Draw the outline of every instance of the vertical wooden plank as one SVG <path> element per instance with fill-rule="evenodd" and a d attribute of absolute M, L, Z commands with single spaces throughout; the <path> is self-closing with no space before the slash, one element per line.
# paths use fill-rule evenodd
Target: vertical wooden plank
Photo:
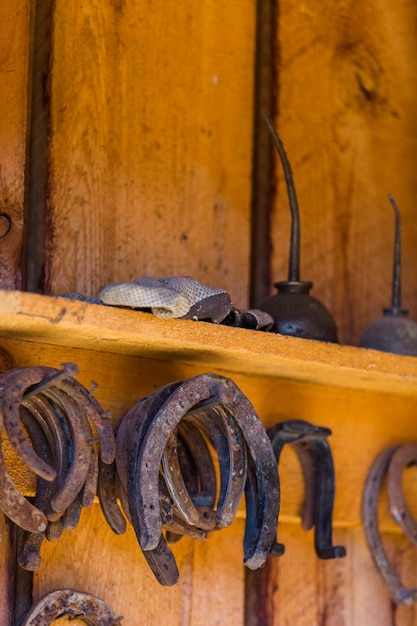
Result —
<path fill-rule="evenodd" d="M 24 182 L 26 135 L 28 68 L 30 16 L 30 4 L 28 0 L 17 4 L 11 0 L 4 0 L 0 6 L 1 35 L 0 40 L 0 220 L 0 288 L 12 289 L 20 288 L 22 277 L 21 259 L 23 236 L 24 208 Z"/>
<path fill-rule="evenodd" d="M 237 625 L 243 623 L 243 578 L 242 547 L 243 533 L 242 520 L 236 520 L 232 527 L 223 530 L 202 543 L 185 538 L 173 547 L 180 573 L 179 583 L 172 587 L 162 587 L 157 583 L 142 554 L 132 528 L 123 536 L 115 536 L 107 526 L 98 505 L 94 505 L 91 509 L 84 511 L 79 525 L 75 531 L 65 532 L 59 541 L 52 543 L 46 542 L 42 549 L 42 565 L 34 580 L 34 594 L 35 600 L 54 589 L 65 587 L 75 588 L 91 592 L 106 601 L 118 615 L 123 615 L 125 624 L 168 624 L 172 626 L 198 626 L 205 624 L 212 626 L 228 623 Z"/>
<path fill-rule="evenodd" d="M 385 0 L 327 2 L 316 3 L 310 0 L 301 4 L 293 0 L 281 4 L 277 24 L 277 57 L 275 61 L 279 88 L 276 124 L 293 166 L 301 213 L 301 278 L 315 282 L 313 294 L 324 302 L 333 313 L 340 329 L 340 342 L 356 344 L 366 324 L 381 315 L 381 310 L 390 300 L 394 219 L 386 194 L 392 193 L 400 206 L 403 218 L 403 303 L 410 308 L 411 316 L 417 319 L 417 292 L 415 288 L 415 269 L 417 261 L 417 224 L 416 215 L 417 173 L 414 165 L 417 157 L 417 124 L 415 114 L 417 103 L 417 87 L 414 79 L 417 44 L 414 25 L 417 18 L 417 6 L 404 0 L 392 4 Z M 289 233 L 289 213 L 281 166 L 276 167 L 278 186 L 273 218 L 273 280 L 286 279 Z"/>
<path fill-rule="evenodd" d="M 312 533 L 306 533 L 293 524 L 280 524 L 280 540 L 285 543 L 286 553 L 278 559 L 270 559 L 264 572 L 251 572 L 247 578 L 252 600 L 247 605 L 247 626 L 281 626 L 285 624 L 295 624 L 305 626 L 325 624 L 329 626 L 353 626 L 365 624 L 369 626 L 415 626 L 417 619 L 415 606 L 396 606 L 391 600 L 373 563 L 361 528 L 334 529 L 334 541 L 347 547 L 347 558 L 323 561 L 316 558 L 313 547 Z M 405 584 L 411 586 L 415 583 L 417 570 L 415 564 L 416 549 L 398 533 L 383 534 L 384 544 Z"/>
<path fill-rule="evenodd" d="M 56 2 L 54 20 L 52 78 L 50 208 L 48 247 L 47 290 L 51 292 L 74 291 L 95 295 L 105 283 L 148 275 L 158 277 L 180 273 L 229 290 L 237 307 L 247 304 L 249 285 L 249 266 L 255 7 L 249 0 L 240 3 L 202 2 L 165 3 L 161 0 L 94 2 Z"/>
<path fill-rule="evenodd" d="M 350 531 L 354 540 L 352 544 L 352 560 L 353 566 L 351 582 L 352 596 L 352 624 L 365 623 L 374 626 L 393 624 L 397 626 L 415 626 L 417 622 L 417 615 L 415 605 L 397 605 L 392 602 L 381 578 L 374 565 L 361 528 Z M 401 533 L 390 533 L 382 532 L 382 539 L 384 548 L 397 573 L 405 586 L 415 588 L 417 582 L 416 549 Z"/>
<path fill-rule="evenodd" d="M 14 571 L 14 546 L 12 536 L 13 532 L 12 525 L 5 517 L 0 511 L 0 534 L 1 538 L 0 543 L 0 626 L 12 626 L 14 613 L 14 590 L 15 580 Z"/>
<path fill-rule="evenodd" d="M 312 533 L 306 533 L 295 524 L 279 524 L 279 540 L 285 544 L 285 553 L 282 557 L 269 559 L 265 572 L 250 572 L 246 579 L 252 593 L 255 588 L 258 600 L 247 606 L 247 623 L 251 626 L 278 626 L 284 624 L 295 624 L 302 626 L 309 626 L 313 624 L 323 624 L 335 626 L 350 624 L 349 613 L 350 607 L 349 603 L 350 587 L 349 573 L 350 563 L 345 558 L 329 561 L 321 561 L 315 556 Z M 335 540 L 346 545 L 347 531 L 335 532 Z"/>
<path fill-rule="evenodd" d="M 14 619 L 14 611 L 15 603 L 14 599 L 15 585 L 15 546 L 13 525 L 0 510 L 0 626 L 11 626 Z M 0 347 L 0 374 L 10 369 L 15 365 L 12 356 L 5 350 Z"/>
<path fill-rule="evenodd" d="M 232 526 L 212 534 L 206 542 L 196 544 L 194 552 L 192 585 L 193 589 L 190 625 L 197 626 L 205 624 L 212 626 L 220 626 L 224 624 L 243 625 L 244 621 L 244 577 L 243 552 L 244 519 L 235 519 Z"/>

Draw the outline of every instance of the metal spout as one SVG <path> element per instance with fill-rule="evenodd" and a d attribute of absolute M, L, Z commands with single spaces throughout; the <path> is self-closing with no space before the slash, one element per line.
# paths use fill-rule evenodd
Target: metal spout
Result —
<path fill-rule="evenodd" d="M 388 197 L 395 214 L 395 227 L 392 282 L 391 305 L 383 308 L 383 317 L 369 324 L 365 329 L 359 343 L 360 347 L 375 349 L 381 351 L 412 356 L 417 356 L 417 324 L 408 318 L 408 309 L 401 307 L 401 215 L 397 203 L 389 193 Z"/>
<path fill-rule="evenodd" d="M 292 220 L 291 229 L 288 275 L 288 280 L 273 283 L 278 290 L 277 294 L 266 299 L 260 304 L 259 308 L 269 313 L 275 321 L 273 331 L 282 334 L 337 343 L 338 341 L 336 325 L 330 313 L 322 303 L 308 293 L 314 284 L 310 281 L 300 281 L 300 223 L 298 202 L 290 164 L 283 145 L 268 115 L 263 111 L 263 116 L 269 129 L 280 158 L 283 168 Z"/>

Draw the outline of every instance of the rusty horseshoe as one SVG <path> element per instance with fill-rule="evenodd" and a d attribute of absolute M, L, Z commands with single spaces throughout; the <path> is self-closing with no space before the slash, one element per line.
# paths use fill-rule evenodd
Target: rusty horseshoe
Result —
<path fill-rule="evenodd" d="M 408 605 L 417 602 L 417 589 L 408 589 L 402 583 L 393 566 L 390 562 L 383 547 L 380 533 L 378 527 L 378 503 L 381 486 L 390 466 L 391 461 L 402 446 L 391 446 L 380 453 L 375 459 L 370 469 L 366 481 L 362 501 L 362 515 L 364 531 L 372 558 L 394 602 Z"/>
<path fill-rule="evenodd" d="M 34 604 L 26 615 L 21 626 L 46 626 L 51 624 L 61 617 L 67 617 L 74 619 L 79 619 L 92 626 L 120 626 L 122 617 L 117 617 L 111 608 L 102 600 L 88 593 L 67 589 L 61 589 L 49 593 L 44 596 Z"/>

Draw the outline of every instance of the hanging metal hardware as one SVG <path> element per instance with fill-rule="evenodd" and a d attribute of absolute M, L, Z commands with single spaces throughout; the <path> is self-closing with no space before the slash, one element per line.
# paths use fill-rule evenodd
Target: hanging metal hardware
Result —
<path fill-rule="evenodd" d="M 120 626 L 123 617 L 117 617 L 111 608 L 102 600 L 89 593 L 82 592 L 69 589 L 61 589 L 49 593 L 44 596 L 34 604 L 26 615 L 20 626 L 46 626 L 51 624 L 62 617 L 67 617 L 71 619 L 78 619 L 91 626 Z"/>
<path fill-rule="evenodd" d="M 390 562 L 384 549 L 378 526 L 378 503 L 382 484 L 387 474 L 389 503 L 391 512 L 394 518 L 400 525 L 410 540 L 416 544 L 416 525 L 410 514 L 402 493 L 401 482 L 402 470 L 411 463 L 417 463 L 417 445 L 404 444 L 406 445 L 391 446 L 377 456 L 371 467 L 366 480 L 362 502 L 362 517 L 365 536 L 375 565 L 388 590 L 393 601 L 398 604 L 414 604 L 417 600 L 417 589 L 409 589 L 403 585 L 393 566 Z"/>
<path fill-rule="evenodd" d="M 167 539 L 176 541 L 184 534 L 203 540 L 211 531 L 230 525 L 234 519 L 244 491 L 250 511 L 246 522 L 244 542 L 244 563 L 253 570 L 264 564 L 274 545 L 279 508 L 279 482 L 276 462 L 268 436 L 250 402 L 231 380 L 214 374 L 204 374 L 187 380 L 166 385 L 140 401 L 128 411 L 119 424 L 116 437 L 117 492 L 126 515 L 133 525 L 144 555 L 160 583 L 170 585 L 176 582 L 179 574 L 172 554 L 162 531 L 167 531 Z M 110 516 L 110 524 L 117 527 L 117 522 Z M 214 463 L 218 465 L 218 479 Z"/>
<path fill-rule="evenodd" d="M 395 229 L 393 271 L 391 305 L 383 309 L 383 317 L 369 324 L 365 329 L 359 343 L 360 347 L 370 348 L 382 351 L 411 356 L 417 356 L 417 324 L 408 318 L 409 311 L 401 306 L 401 215 L 398 207 L 393 197 L 389 195 L 388 197 L 395 214 Z"/>
<path fill-rule="evenodd" d="M 99 475 L 99 460 L 102 465 L 111 464 L 115 456 L 115 439 L 108 415 L 99 405 L 90 392 L 73 378 L 78 372 L 78 366 L 69 362 L 60 370 L 48 367 L 16 368 L 0 375 L 1 406 L 1 423 L 13 448 L 19 456 L 37 476 L 36 494 L 32 504 L 17 489 L 8 472 L 0 449 L 0 507 L 11 520 L 26 531 L 19 549 L 18 560 L 22 569 L 37 570 L 40 564 L 40 546 L 45 537 L 51 541 L 59 538 L 64 529 L 72 529 L 77 525 L 82 508 L 91 506 L 96 494 Z M 97 451 L 100 443 L 100 457 Z"/>
<path fill-rule="evenodd" d="M 389 464 L 387 475 L 387 487 L 390 511 L 394 519 L 402 529 L 404 533 L 413 544 L 417 545 L 417 523 L 410 511 L 404 497 L 402 485 L 402 477 L 404 469 L 413 465 L 417 465 L 417 444 L 413 443 L 407 443 L 400 446 L 393 454 Z"/>
<path fill-rule="evenodd" d="M 269 117 L 263 112 L 264 117 L 271 134 L 281 160 L 284 172 L 292 220 L 290 247 L 288 280 L 274 283 L 278 293 L 265 299 L 258 307 L 271 315 L 275 322 L 272 330 L 281 334 L 337 343 L 338 341 L 336 324 L 327 308 L 318 300 L 309 294 L 314 283 L 300 280 L 300 224 L 298 204 L 291 167 L 282 142 L 277 133 Z"/>
<path fill-rule="evenodd" d="M 305 530 L 315 529 L 315 550 L 318 557 L 322 559 L 340 558 L 347 554 L 344 546 L 332 546 L 332 518 L 335 490 L 334 468 L 331 450 L 327 438 L 332 433 L 329 429 L 317 426 L 302 420 L 289 420 L 276 424 L 267 430 L 278 463 L 284 445 L 289 444 L 297 454 L 302 467 L 306 488 L 306 496 L 302 518 L 302 525 Z"/>

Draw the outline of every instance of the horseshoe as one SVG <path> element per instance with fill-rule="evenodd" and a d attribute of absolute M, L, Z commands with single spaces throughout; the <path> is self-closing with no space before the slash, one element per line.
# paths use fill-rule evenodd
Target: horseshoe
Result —
<path fill-rule="evenodd" d="M 135 485 L 129 484 L 129 476 L 130 466 L 136 457 L 132 452 L 131 448 L 137 448 L 140 444 L 142 430 L 145 426 L 143 415 L 147 416 L 147 412 L 141 413 L 144 405 L 152 409 L 153 404 L 158 401 L 163 402 L 164 394 L 168 395 L 173 385 L 168 385 L 161 390 L 161 397 L 149 396 L 138 403 L 124 416 L 117 429 L 116 442 L 116 466 L 117 470 L 116 481 L 119 497 L 126 515 L 131 521 L 137 535 L 138 530 L 131 512 L 131 492 L 135 490 Z M 161 533 L 159 541 L 152 551 L 144 552 L 145 558 L 159 583 L 170 586 L 178 581 L 179 574 L 175 559 L 164 538 Z"/>
<path fill-rule="evenodd" d="M 48 521 L 46 515 L 35 506 L 33 505 L 19 492 L 9 474 L 4 460 L 2 448 L 0 444 L 0 509 L 17 525 L 30 532 L 41 533 L 45 531 Z"/>
<path fill-rule="evenodd" d="M 263 523 L 247 532 L 251 540 L 245 562 L 249 567 L 255 568 L 264 563 L 274 542 L 279 506 L 279 482 L 275 458 L 269 440 L 257 415 L 247 399 L 231 380 L 211 374 L 205 374 L 188 380 L 178 386 L 160 407 L 145 432 L 138 456 L 138 460 L 132 464 L 129 476 L 131 483 L 139 486 L 129 499 L 132 518 L 136 516 L 139 533 L 138 539 L 143 550 L 152 550 L 159 540 L 162 529 L 157 487 L 158 483 L 159 466 L 169 434 L 177 427 L 183 416 L 203 403 L 216 401 L 226 405 L 228 411 L 233 414 L 244 436 L 248 450 L 253 460 L 257 482 L 257 494 L 262 505 L 259 509 Z"/>
<path fill-rule="evenodd" d="M 216 401 L 203 403 L 185 415 L 179 426 L 184 422 L 190 421 L 201 429 L 210 441 L 217 454 L 220 472 L 220 491 L 217 504 L 216 525 L 219 529 L 230 525 L 235 517 L 243 493 L 247 472 L 247 450 L 243 434 L 234 417 L 222 404 Z"/>
<path fill-rule="evenodd" d="M 81 592 L 68 589 L 61 589 L 47 594 L 35 603 L 26 615 L 21 626 L 46 626 L 52 624 L 55 620 L 65 616 L 75 619 L 79 619 L 91 626 L 119 626 L 123 617 L 117 617 L 109 606 L 102 600 L 88 593 Z"/>
<path fill-rule="evenodd" d="M 67 476 L 64 483 L 53 496 L 51 500 L 51 507 L 58 513 L 64 512 L 79 494 L 86 480 L 89 473 L 92 456 L 92 448 L 89 442 L 92 438 L 91 430 L 88 422 L 72 397 L 55 388 L 51 388 L 42 392 L 54 401 L 65 414 L 67 423 L 70 430 L 72 459 Z"/>
<path fill-rule="evenodd" d="M 97 490 L 99 456 L 92 426 L 100 443 L 100 458 L 102 463 L 113 462 L 115 454 L 115 441 L 108 415 L 86 389 L 72 378 L 79 370 L 74 363 L 64 363 L 61 370 L 48 367 L 16 368 L 0 375 L 0 430 L 4 428 L 12 446 L 20 457 L 37 476 L 36 496 L 33 504 L 18 491 L 8 473 L 0 446 L 0 507 L 10 519 L 25 530 L 18 557 L 22 568 L 34 570 L 40 566 L 40 546 L 44 537 L 51 541 L 59 538 L 64 529 L 73 529 L 78 523 L 82 507 L 87 507 L 92 504 Z"/>
<path fill-rule="evenodd" d="M 99 476 L 97 489 L 100 507 L 107 522 L 114 533 L 120 535 L 126 533 L 126 521 L 117 503 L 116 486 L 116 465 L 114 461 L 112 464 L 104 464 L 100 459 L 99 466 Z"/>
<path fill-rule="evenodd" d="M 394 520 L 398 523 L 409 540 L 415 545 L 417 545 L 417 524 L 412 516 L 404 497 L 401 480 L 404 469 L 409 466 L 417 464 L 417 444 L 411 443 L 407 443 L 398 447 L 393 454 L 389 464 L 387 475 L 387 487 L 390 510 Z"/>
<path fill-rule="evenodd" d="M 52 453 L 52 460 L 56 473 L 56 477 L 54 481 L 50 483 L 51 495 L 60 486 L 64 483 L 68 472 L 69 462 L 69 452 L 71 444 L 69 434 L 67 430 L 64 417 L 56 406 L 52 405 L 48 399 L 40 395 L 36 396 L 34 395 L 22 402 L 21 411 L 22 422 L 26 410 L 31 414 L 47 439 Z M 51 521 L 58 519 L 61 514 L 54 512 L 49 503 L 45 512 Z M 37 436 L 31 438 L 36 444 Z"/>
<path fill-rule="evenodd" d="M 29 442 L 22 427 L 19 412 L 19 408 L 22 402 L 25 391 L 35 385 L 38 389 L 43 381 L 50 382 L 51 376 L 66 375 L 65 371 L 58 372 L 54 368 L 42 367 L 17 368 L 5 373 L 0 376 L 0 381 L 2 388 L 0 403 L 3 424 L 11 444 L 19 456 L 36 474 L 49 481 L 53 481 L 56 477 L 56 470 L 38 456 L 33 447 Z"/>
<path fill-rule="evenodd" d="M 210 440 L 217 454 L 220 468 L 220 492 L 217 505 L 217 513 L 213 508 L 215 497 L 215 486 L 209 497 L 213 504 L 208 506 L 195 506 L 195 499 L 200 497 L 194 494 L 190 495 L 184 481 L 179 463 L 175 464 L 167 459 L 167 453 L 170 449 L 170 441 L 176 441 L 175 431 L 170 436 L 162 457 L 162 463 L 166 482 L 175 506 L 179 508 L 185 521 L 202 529 L 211 530 L 215 527 L 221 528 L 228 525 L 233 521 L 243 493 L 247 467 L 246 448 L 243 436 L 233 417 L 226 411 L 222 411 L 222 406 L 215 403 L 203 407 L 198 407 L 193 411 L 185 415 L 178 428 L 184 423 L 190 422 L 195 425 L 194 433 L 199 432 L 198 427 L 202 430 Z M 204 444 L 199 446 L 200 451 L 204 446 L 210 459 L 208 470 L 201 467 L 203 476 L 210 473 L 210 483 L 213 466 L 208 447 Z M 176 467 L 175 478 L 176 482 L 171 478 Z M 193 445 L 191 437 L 189 444 Z"/>
<path fill-rule="evenodd" d="M 367 477 L 363 494 L 362 505 L 362 516 L 365 535 L 374 563 L 382 578 L 393 600 L 398 604 L 414 604 L 417 600 L 417 589 L 408 589 L 402 583 L 388 559 L 382 544 L 382 540 L 378 528 L 378 499 L 381 487 L 393 456 L 400 446 L 393 446 L 388 448 L 379 454 L 374 461 L 370 469 Z"/>
<path fill-rule="evenodd" d="M 84 412 L 89 421 L 94 427 L 96 431 L 100 445 L 100 457 L 104 463 L 111 464 L 115 458 L 115 441 L 113 428 L 110 422 L 110 415 L 109 411 L 104 411 L 91 393 L 75 379 L 68 377 L 59 380 L 56 384 L 57 387 L 69 395 L 78 405 Z"/>
<path fill-rule="evenodd" d="M 200 484 L 193 489 L 191 488 L 193 500 L 196 504 L 203 506 L 214 507 L 216 496 L 217 481 L 215 469 L 212 457 L 204 437 L 199 428 L 195 427 L 187 417 L 180 422 L 178 430 L 181 439 L 184 443 L 191 457 L 195 467 L 195 476 Z M 181 454 L 182 449 L 180 445 L 180 464 L 183 465 L 185 453 Z M 185 479 L 190 478 L 191 472 L 185 471 Z"/>

